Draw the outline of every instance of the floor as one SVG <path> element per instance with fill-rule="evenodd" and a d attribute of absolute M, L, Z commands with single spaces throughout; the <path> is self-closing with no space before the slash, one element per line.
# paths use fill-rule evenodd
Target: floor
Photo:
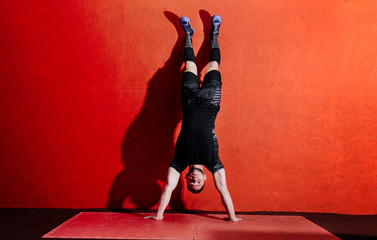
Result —
<path fill-rule="evenodd" d="M 41 239 L 41 237 L 66 221 L 80 213 L 105 212 L 111 212 L 113 211 L 102 209 L 22 209 L 0 208 L 0 239 Z M 239 213 L 248 216 L 247 219 L 254 215 L 263 216 L 301 216 L 323 228 L 343 240 L 356 239 L 354 240 L 377 239 L 377 215 L 349 215 L 318 213 L 299 213 L 277 212 L 254 212 L 250 213 Z M 210 212 L 190 211 L 188 212 L 179 212 L 179 214 L 197 215 L 210 214 L 217 214 L 214 212 Z M 144 214 L 151 211 L 124 210 L 123 213 L 136 213 Z M 177 213 L 170 210 L 168 213 Z"/>

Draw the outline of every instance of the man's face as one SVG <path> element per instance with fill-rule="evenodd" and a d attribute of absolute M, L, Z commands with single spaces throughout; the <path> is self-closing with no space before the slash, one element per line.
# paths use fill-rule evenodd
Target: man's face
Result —
<path fill-rule="evenodd" d="M 191 168 L 186 176 L 186 179 L 188 187 L 194 190 L 200 190 L 203 186 L 206 179 L 206 177 L 202 170 L 197 168 Z"/>

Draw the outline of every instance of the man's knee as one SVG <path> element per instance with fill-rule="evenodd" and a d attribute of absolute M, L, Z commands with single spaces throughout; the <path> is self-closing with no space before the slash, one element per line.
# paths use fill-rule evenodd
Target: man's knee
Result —
<path fill-rule="evenodd" d="M 197 67 L 195 63 L 191 61 L 186 61 L 185 66 L 186 64 L 185 71 L 188 72 L 186 71 L 190 72 L 195 73 L 193 74 L 197 75 Z"/>
<path fill-rule="evenodd" d="M 213 70 L 219 70 L 219 66 L 218 62 L 214 61 L 210 61 L 212 62 L 209 62 L 206 69 L 206 73 L 207 73 Z"/>

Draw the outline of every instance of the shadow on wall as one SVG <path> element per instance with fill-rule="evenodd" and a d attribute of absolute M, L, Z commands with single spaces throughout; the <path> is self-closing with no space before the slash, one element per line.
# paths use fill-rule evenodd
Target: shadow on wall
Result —
<path fill-rule="evenodd" d="M 173 24 L 177 31 L 178 37 L 170 56 L 163 67 L 158 70 L 153 76 L 148 83 L 148 88 L 143 108 L 126 133 L 122 145 L 122 159 L 124 164 L 124 168 L 114 179 L 109 195 L 107 206 L 110 209 L 121 209 L 126 199 L 132 203 L 138 209 L 149 209 L 158 203 L 161 194 L 163 190 L 164 184 L 158 184 L 158 181 L 165 182 L 169 165 L 174 155 L 174 130 L 181 120 L 182 116 L 180 97 L 180 84 L 183 72 L 180 69 L 183 61 L 184 45 L 184 40 L 185 36 L 182 28 L 180 24 L 179 17 L 172 12 L 164 11 L 165 17 Z M 206 10 L 200 10 L 200 16 L 204 25 L 204 29 L 205 39 L 196 57 L 196 62 L 199 74 L 208 63 L 210 43 L 211 16 Z M 173 194 L 170 204 L 173 209 L 184 209 L 184 204 L 181 198 L 182 185 L 179 184 Z"/>

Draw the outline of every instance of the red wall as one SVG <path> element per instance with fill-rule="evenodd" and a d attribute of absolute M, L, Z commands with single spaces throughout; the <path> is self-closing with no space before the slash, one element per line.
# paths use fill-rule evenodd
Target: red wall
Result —
<path fill-rule="evenodd" d="M 208 58 L 210 45 L 208 37 L 210 14 L 220 14 L 223 19 L 220 40 L 222 59 L 223 90 L 221 108 L 216 124 L 216 131 L 220 146 L 220 157 L 226 168 L 228 184 L 237 211 L 295 211 L 376 214 L 377 182 L 377 43 L 377 1 L 225 1 L 171 1 L 119 0 L 109 1 L 7 0 L 0 3 L 0 193 L 0 207 L 99 208 L 105 207 L 148 208 L 155 207 L 164 184 L 167 167 L 174 153 L 174 146 L 181 118 L 179 91 L 183 52 L 183 35 L 177 16 L 188 15 L 196 31 L 193 42 L 199 70 L 203 70 Z M 176 190 L 171 206 L 175 208 L 210 210 L 224 210 L 210 177 L 204 192 L 197 196 L 180 187 Z"/>

